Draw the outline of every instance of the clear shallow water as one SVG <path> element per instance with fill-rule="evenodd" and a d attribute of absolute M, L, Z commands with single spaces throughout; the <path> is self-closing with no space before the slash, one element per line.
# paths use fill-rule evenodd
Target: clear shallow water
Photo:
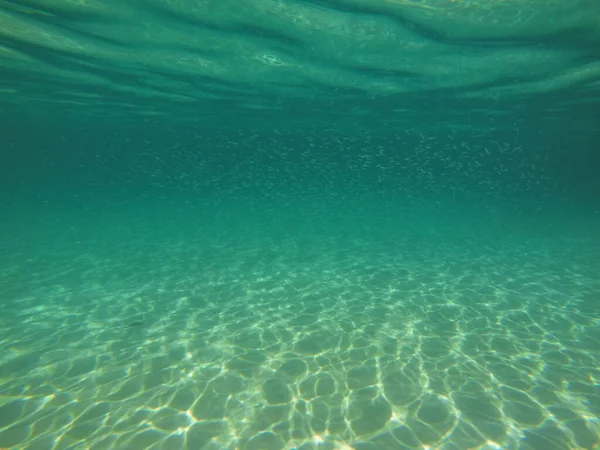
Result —
<path fill-rule="evenodd" d="M 600 218 L 567 218 L 551 213 L 520 217 L 510 213 L 439 207 L 399 207 L 392 213 L 386 204 L 370 204 L 357 214 L 356 205 L 312 201 L 304 204 L 271 203 L 268 210 L 242 203 L 213 208 L 191 203 L 112 206 L 88 205 L 95 212 L 56 211 L 54 207 L 14 210 L 3 237 L 2 291 L 6 300 L 1 306 L 0 365 L 0 446 L 12 448 L 174 449 L 219 448 L 269 449 L 294 448 L 423 449 L 550 449 L 595 448 L 598 444 L 600 401 L 600 321 L 597 314 L 599 237 L 594 231 Z"/>
<path fill-rule="evenodd" d="M 600 448 L 600 185 L 599 169 L 600 5 L 597 1 L 358 0 L 204 1 L 170 0 L 0 1 L 0 448 L 16 450 L 234 450 L 316 449 L 395 450 L 591 450 Z"/>

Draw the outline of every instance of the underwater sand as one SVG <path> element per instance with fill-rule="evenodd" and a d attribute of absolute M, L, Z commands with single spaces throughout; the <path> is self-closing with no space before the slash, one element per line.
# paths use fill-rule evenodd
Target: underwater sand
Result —
<path fill-rule="evenodd" d="M 599 448 L 600 385 L 599 238 L 590 219 L 558 216 L 524 218 L 502 213 L 470 213 L 413 207 L 391 213 L 388 208 L 280 205 L 260 210 L 253 206 L 197 207 L 180 205 L 163 207 L 21 208 L 2 221 L 0 289 L 0 447 L 19 449 L 173 449 L 527 449 L 546 450 Z"/>

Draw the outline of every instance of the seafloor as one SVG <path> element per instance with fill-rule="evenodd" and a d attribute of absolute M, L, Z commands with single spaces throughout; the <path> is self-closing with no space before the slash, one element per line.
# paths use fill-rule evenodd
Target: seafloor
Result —
<path fill-rule="evenodd" d="M 600 258 L 600 218 L 558 211 L 517 212 L 416 205 L 405 207 L 297 203 L 228 205 L 207 204 L 99 205 L 21 205 L 8 210 L 0 224 L 0 447 L 23 450 L 334 449 L 481 449 L 565 450 L 598 448 L 600 441 Z"/>

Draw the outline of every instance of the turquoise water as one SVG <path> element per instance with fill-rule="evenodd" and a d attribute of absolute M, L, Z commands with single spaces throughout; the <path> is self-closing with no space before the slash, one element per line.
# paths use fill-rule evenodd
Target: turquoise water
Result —
<path fill-rule="evenodd" d="M 600 114 L 600 5 L 593 1 L 352 0 L 338 1 L 81 1 L 0 1 L 0 448 L 31 450 L 355 449 L 360 450 L 567 450 L 600 448 L 600 135 L 596 123 Z"/>

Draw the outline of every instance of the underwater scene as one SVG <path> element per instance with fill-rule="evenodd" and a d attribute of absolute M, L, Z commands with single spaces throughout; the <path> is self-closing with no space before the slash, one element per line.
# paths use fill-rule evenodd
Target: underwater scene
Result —
<path fill-rule="evenodd" d="M 600 450 L 600 2 L 591 0 L 0 0 L 0 450 Z"/>

